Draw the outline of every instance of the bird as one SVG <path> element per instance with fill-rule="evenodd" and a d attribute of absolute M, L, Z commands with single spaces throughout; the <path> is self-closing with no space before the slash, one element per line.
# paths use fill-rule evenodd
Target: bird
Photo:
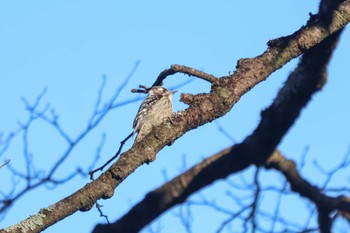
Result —
<path fill-rule="evenodd" d="M 148 94 L 145 100 L 141 104 L 139 108 L 136 116 L 133 122 L 133 130 L 134 128 L 133 134 L 137 133 L 137 137 L 135 138 L 135 142 L 141 141 L 145 136 L 151 132 L 152 128 L 157 126 L 164 122 L 165 120 L 170 118 L 172 114 L 172 99 L 173 95 L 177 91 L 171 91 L 161 86 L 154 86 L 149 89 Z"/>

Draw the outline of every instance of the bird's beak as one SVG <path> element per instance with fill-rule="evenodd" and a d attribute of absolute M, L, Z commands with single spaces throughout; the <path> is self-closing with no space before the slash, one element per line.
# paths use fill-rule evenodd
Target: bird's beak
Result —
<path fill-rule="evenodd" d="M 178 91 L 172 91 L 172 94 L 174 94 Z"/>

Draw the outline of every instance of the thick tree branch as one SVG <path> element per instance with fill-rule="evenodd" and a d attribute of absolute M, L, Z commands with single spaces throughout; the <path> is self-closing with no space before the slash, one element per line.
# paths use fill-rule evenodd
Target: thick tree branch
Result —
<path fill-rule="evenodd" d="M 287 131 L 297 118 L 301 110 L 307 103 L 313 94 L 322 87 L 325 82 L 327 77 L 326 70 L 327 66 L 338 39 L 340 32 L 337 32 L 319 45 L 306 52 L 303 56 L 297 68 L 290 76 L 284 87 L 280 91 L 277 97 L 270 107 L 263 112 L 261 121 L 256 130 L 240 144 L 234 147 L 228 148 L 209 159 L 205 160 L 182 175 L 174 179 L 164 186 L 148 194 L 142 202 L 137 205 L 127 214 L 114 224 L 110 225 L 98 225 L 93 233 L 103 232 L 122 231 L 137 231 L 149 223 L 156 217 L 175 205 L 183 202 L 190 195 L 202 188 L 221 178 L 225 178 L 229 175 L 241 170 L 252 164 L 264 164 L 266 160 L 271 154 Z M 130 223 L 135 216 L 142 216 L 142 220 L 139 225 L 134 223 L 131 228 Z M 152 208 L 152 215 L 147 211 Z M 152 204 L 147 209 L 146 204 Z M 159 202 L 155 201 L 159 198 Z"/>
<path fill-rule="evenodd" d="M 206 181 L 206 177 L 199 176 L 200 173 L 209 169 L 212 174 L 216 172 L 212 166 L 218 159 L 228 155 L 233 147 L 229 147 L 204 160 L 180 175 L 151 192 L 148 193 L 143 200 L 136 205 L 125 215 L 113 224 L 100 224 L 95 227 L 94 233 L 119 232 L 139 232 L 144 227 L 167 210 L 176 205 L 184 202 L 190 194 L 191 194 L 197 190 L 190 188 L 195 184 L 202 184 L 209 185 Z"/>
<path fill-rule="evenodd" d="M 86 211 L 90 209 L 99 198 L 110 198 L 113 194 L 115 188 L 140 165 L 154 160 L 157 153 L 164 147 L 191 130 L 220 117 L 227 113 L 240 98 L 244 94 L 260 82 L 264 80 L 273 72 L 291 60 L 322 41 L 327 37 L 344 27 L 350 20 L 350 1 L 348 0 L 338 6 L 334 13 L 330 24 L 324 24 L 321 18 L 314 22 L 308 22 L 306 26 L 302 28 L 287 38 L 283 46 L 269 48 L 261 55 L 252 59 L 240 59 L 236 72 L 232 75 L 218 79 L 212 86 L 212 93 L 196 95 L 189 108 L 173 117 L 171 122 L 166 122 L 156 128 L 140 142 L 135 144 L 131 149 L 121 155 L 118 161 L 97 179 L 66 198 L 47 208 L 41 209 L 38 214 L 32 216 L 18 224 L 0 231 L 22 232 L 24 226 L 31 226 L 27 232 L 38 232 L 44 229 L 79 210 Z M 206 177 L 209 183 L 217 179 L 226 177 L 233 172 L 243 169 L 254 162 L 254 155 L 259 154 L 261 163 L 272 151 L 271 147 L 261 147 L 266 143 L 270 143 L 268 139 L 272 139 L 271 144 L 277 144 L 289 127 L 283 126 L 277 133 L 275 139 L 271 134 L 263 135 L 267 125 L 277 126 L 274 122 L 261 120 L 263 125 L 259 128 L 238 147 L 234 147 L 231 151 L 230 158 L 225 160 L 221 159 L 212 167 L 216 172 L 220 170 L 219 174 L 200 173 L 197 177 Z M 286 114 L 294 113 L 287 124 L 292 124 L 302 108 L 294 103 L 288 110 Z M 276 114 L 282 110 L 274 108 L 278 105 L 263 113 L 261 117 L 274 117 L 272 113 Z M 303 86 L 295 85 L 293 90 L 294 94 L 300 89 L 305 92 Z M 305 103 L 310 98 L 310 94 L 306 94 L 302 99 Z M 197 185 L 191 188 L 197 190 L 201 187 Z M 238 156 L 245 154 L 249 156 L 245 158 Z M 255 148 L 249 147 L 254 144 Z M 320 83 L 316 82 L 318 88 Z M 255 138 L 260 136 L 262 139 Z"/>
<path fill-rule="evenodd" d="M 229 147 L 204 160 L 180 175 L 167 182 L 158 188 L 148 193 L 143 200 L 137 204 L 127 213 L 113 224 L 98 224 L 92 233 L 123 232 L 138 232 L 144 227 L 149 224 L 163 213 L 176 205 L 183 203 L 194 191 L 192 187 L 197 183 L 201 183 L 207 186 L 208 184 L 203 176 L 199 176 L 203 179 L 196 177 L 210 168 L 212 173 L 219 172 L 211 167 L 219 160 L 223 158 L 231 155 L 231 151 L 233 147 Z M 282 173 L 291 186 L 292 190 L 314 203 L 320 213 L 319 217 L 323 220 L 320 228 L 325 227 L 329 228 L 331 226 L 326 226 L 329 221 L 324 221 L 329 218 L 328 213 L 335 210 L 338 211 L 345 217 L 350 215 L 350 199 L 342 196 L 336 197 L 331 197 L 323 194 L 321 190 L 310 183 L 299 174 L 294 161 L 286 159 L 279 151 L 275 150 L 265 163 L 265 166 L 270 169 L 276 169 Z"/>

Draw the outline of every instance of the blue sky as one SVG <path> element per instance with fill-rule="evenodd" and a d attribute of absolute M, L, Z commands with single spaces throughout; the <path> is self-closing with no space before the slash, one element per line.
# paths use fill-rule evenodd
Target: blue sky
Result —
<path fill-rule="evenodd" d="M 221 77 L 235 70 L 237 59 L 257 56 L 264 51 L 268 40 L 293 33 L 307 22 L 309 12 L 317 13 L 317 2 L 296 0 L 292 1 L 202 1 L 198 2 L 181 0 L 172 2 L 160 1 L 50 1 L 9 1 L 0 3 L 0 106 L 2 110 L 0 125 L 0 132 L 5 136 L 19 127 L 18 122 L 25 122 L 28 116 L 21 98 L 25 98 L 32 103 L 43 90 L 47 89 L 40 106 L 42 110 L 48 103 L 59 115 L 59 122 L 69 135 L 74 138 L 84 129 L 92 112 L 103 75 L 108 78 L 103 98 L 106 102 L 133 68 L 136 62 L 141 62 L 132 78 L 118 98 L 117 102 L 136 97 L 129 90 L 141 84 L 150 86 L 159 73 L 173 64 L 180 64 L 196 68 Z M 154 163 L 140 168 L 118 187 L 113 198 L 102 202 L 105 213 L 113 220 L 120 216 L 149 191 L 164 182 L 164 170 L 170 179 L 183 169 L 183 157 L 189 166 L 233 143 L 218 131 L 218 122 L 239 142 L 251 132 L 259 121 L 259 112 L 269 105 L 298 60 L 294 60 L 244 96 L 231 112 L 217 121 L 190 132 L 162 151 Z M 307 164 L 301 173 L 316 184 L 322 183 L 322 177 L 312 164 L 316 159 L 321 166 L 332 168 L 346 153 L 350 139 L 350 108 L 348 98 L 349 80 L 346 71 L 349 64 L 348 57 L 350 34 L 346 29 L 336 51 L 329 70 L 330 77 L 326 87 L 315 96 L 279 147 L 286 156 L 298 160 L 308 146 Z M 131 132 L 132 121 L 138 108 L 138 102 L 114 110 L 77 146 L 65 164 L 57 173 L 57 177 L 63 177 L 77 166 L 86 167 L 93 159 L 104 132 L 106 137 L 99 165 L 115 152 L 120 141 Z M 87 183 L 88 177 L 77 177 L 67 185 L 59 186 L 52 190 L 43 187 L 30 192 L 18 201 L 0 224 L 1 228 L 18 222 L 44 207 L 54 203 Z M 34 124 L 30 134 L 29 148 L 38 169 L 44 172 L 64 150 L 67 146 L 60 136 L 46 124 L 38 122 Z M 96 223 L 102 222 L 97 211 L 93 209 L 86 213 L 77 213 L 45 231 L 54 232 L 77 228 L 81 232 L 89 232 Z M 11 166 L 20 169 L 25 169 L 20 135 L 5 153 L 0 155 L 0 162 L 11 158 Z M 159 222 L 164 232 L 185 232 L 177 220 L 170 211 Z M 221 218 L 214 214 L 202 214 L 200 207 L 194 221 L 194 232 L 201 232 L 200 220 L 208 218 L 214 223 L 209 228 L 210 232 L 214 231 Z M 194 81 L 179 89 L 179 93 L 191 93 L 208 92 L 209 85 L 199 80 Z M 0 169 L 1 190 L 5 192 L 11 189 L 11 174 L 5 169 Z M 219 182 L 203 192 L 206 196 L 217 198 L 227 188 Z M 176 75 L 166 79 L 165 86 L 171 87 L 189 79 L 185 76 Z M 179 96 L 178 92 L 175 96 L 174 112 L 186 107 L 178 102 Z M 334 186 L 342 186 L 346 181 L 343 175 L 335 179 Z M 299 211 L 289 213 L 296 221 L 300 220 Z"/>

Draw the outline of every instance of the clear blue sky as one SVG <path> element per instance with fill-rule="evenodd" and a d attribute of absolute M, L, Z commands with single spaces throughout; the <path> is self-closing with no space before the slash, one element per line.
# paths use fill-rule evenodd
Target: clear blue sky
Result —
<path fill-rule="evenodd" d="M 175 63 L 193 67 L 220 76 L 227 74 L 235 69 L 237 59 L 257 56 L 264 51 L 268 40 L 291 34 L 305 24 L 310 13 L 316 13 L 317 3 L 310 1 L 216 1 L 123 1 L 76 1 L 4 1 L 0 3 L 0 104 L 1 110 L 0 131 L 4 136 L 18 127 L 18 122 L 25 122 L 28 116 L 20 99 L 24 96 L 31 104 L 46 87 L 47 89 L 40 105 L 42 109 L 49 103 L 60 116 L 59 121 L 63 128 L 74 138 L 86 125 L 92 112 L 103 74 L 108 78 L 103 100 L 107 100 L 124 80 L 136 62 L 141 61 L 138 69 L 119 97 L 120 101 L 136 97 L 129 90 L 141 84 L 150 86 L 161 71 Z M 311 164 L 315 160 L 323 166 L 331 167 L 339 161 L 346 152 L 350 141 L 350 125 L 349 80 L 348 75 L 350 43 L 350 32 L 345 31 L 331 63 L 329 80 L 324 90 L 317 94 L 279 147 L 286 156 L 298 160 L 306 147 L 310 148 L 306 160 L 308 164 L 303 170 L 303 175 L 316 184 L 323 179 Z M 112 221 L 123 214 L 148 191 L 163 183 L 165 170 L 169 179 L 183 170 L 183 158 L 186 158 L 188 168 L 203 158 L 231 144 L 230 140 L 218 131 L 217 124 L 211 123 L 189 133 L 161 152 L 154 163 L 140 168 L 118 187 L 112 199 L 100 202 L 104 205 L 104 211 Z M 65 164 L 58 172 L 56 177 L 62 177 L 78 166 L 85 167 L 93 160 L 103 132 L 107 135 L 99 165 L 115 152 L 120 141 L 131 132 L 132 121 L 140 102 L 119 108 L 110 113 L 99 126 L 79 144 Z M 246 137 L 258 123 L 260 111 L 269 105 L 298 60 L 294 60 L 244 96 L 231 112 L 217 121 L 239 142 Z M 43 187 L 30 192 L 18 201 L 0 224 L 0 228 L 16 223 L 57 201 L 81 187 L 89 181 L 87 177 L 78 177 L 68 183 L 53 190 Z M 42 123 L 33 125 L 30 135 L 30 150 L 38 170 L 45 171 L 64 150 L 67 146 L 52 128 Z M 96 223 L 104 221 L 93 208 L 90 212 L 77 213 L 45 231 L 50 233 L 68 231 L 89 232 Z M 20 135 L 0 158 L 0 162 L 10 159 L 13 167 L 20 170 L 25 170 Z M 213 222 L 205 230 L 213 232 L 222 217 L 200 209 L 194 217 L 194 232 L 203 232 L 200 222 L 208 218 Z M 185 232 L 171 211 L 156 224 L 161 226 L 163 232 Z M 209 86 L 201 81 L 196 80 L 177 91 L 195 93 L 209 91 Z M 0 169 L 1 192 L 8 192 L 12 186 L 11 174 L 5 169 Z M 202 193 L 210 198 L 219 198 L 227 187 L 219 182 Z M 185 76 L 178 75 L 166 79 L 165 86 L 170 87 L 189 79 Z M 184 109 L 184 105 L 178 102 L 179 94 L 175 94 L 175 110 Z M 297 209 L 289 215 L 298 222 L 300 213 Z M 338 177 L 334 184 L 340 186 L 344 185 L 345 179 Z"/>

